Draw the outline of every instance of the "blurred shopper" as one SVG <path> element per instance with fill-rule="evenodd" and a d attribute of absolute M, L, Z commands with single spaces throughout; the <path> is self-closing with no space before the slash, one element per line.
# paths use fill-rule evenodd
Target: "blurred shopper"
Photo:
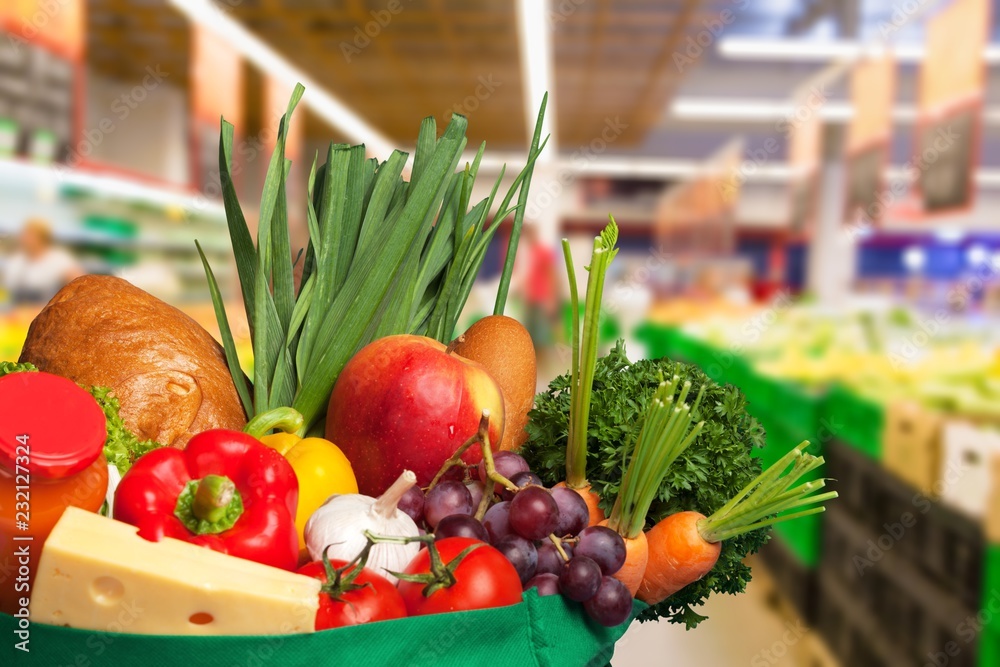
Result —
<path fill-rule="evenodd" d="M 535 225 L 526 223 L 522 229 L 516 268 L 520 274 L 513 280 L 525 303 L 525 326 L 529 332 L 536 350 L 554 344 L 553 330 L 558 308 L 558 300 L 555 250 L 542 240 Z"/>
<path fill-rule="evenodd" d="M 9 259 L 3 273 L 3 283 L 12 300 L 16 303 L 45 303 L 65 284 L 84 273 L 79 264 L 65 249 L 54 246 L 51 227 L 45 221 L 38 219 L 31 219 L 24 226 L 19 237 L 19 248 Z"/>

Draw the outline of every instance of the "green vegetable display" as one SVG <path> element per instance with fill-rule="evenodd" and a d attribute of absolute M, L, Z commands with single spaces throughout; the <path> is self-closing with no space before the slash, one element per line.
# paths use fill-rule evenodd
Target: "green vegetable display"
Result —
<path fill-rule="evenodd" d="M 120 404 L 118 399 L 112 395 L 111 390 L 105 387 L 84 387 L 98 402 L 105 415 L 107 430 L 107 440 L 103 451 L 108 463 L 114 465 L 123 475 L 141 455 L 163 445 L 151 440 L 141 441 L 129 430 L 120 416 Z M 22 372 L 35 372 L 39 369 L 29 363 L 17 363 L 5 361 L 0 363 L 0 377 L 11 373 Z"/>
<path fill-rule="evenodd" d="M 668 515 L 692 509 L 710 516 L 762 472 L 759 461 L 749 455 L 754 448 L 764 447 L 765 432 L 758 422 L 746 412 L 746 400 L 736 387 L 717 385 L 697 367 L 665 359 L 630 362 L 620 340 L 608 355 L 598 360 L 593 386 L 588 431 L 587 477 L 602 499 L 603 509 L 608 513 L 619 492 L 625 466 L 640 431 L 647 408 L 662 378 L 677 376 L 682 383 L 690 380 L 693 395 L 705 389 L 701 400 L 692 413 L 692 419 L 706 422 L 699 436 L 676 461 L 665 478 L 647 516 L 646 529 Z M 716 567 L 704 578 L 688 586 L 664 602 L 645 610 L 639 617 L 641 621 L 662 617 L 692 628 L 705 618 L 693 609 L 714 592 L 733 594 L 743 592 L 752 574 L 742 562 L 746 555 L 756 552 L 768 539 L 768 529 L 759 529 L 725 541 Z M 567 374 L 554 379 L 546 391 L 538 395 L 527 428 L 530 437 L 521 452 L 546 485 L 560 481 L 565 471 L 571 379 Z"/>

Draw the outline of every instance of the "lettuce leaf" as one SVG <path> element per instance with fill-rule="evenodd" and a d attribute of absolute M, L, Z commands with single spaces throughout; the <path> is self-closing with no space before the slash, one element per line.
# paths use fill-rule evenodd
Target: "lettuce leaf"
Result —
<path fill-rule="evenodd" d="M 104 453 L 108 463 L 115 466 L 122 476 L 140 456 L 163 445 L 151 440 L 141 441 L 129 430 L 120 416 L 120 404 L 118 398 L 114 396 L 109 388 L 103 387 L 92 387 L 87 390 L 98 402 L 105 414 L 107 425 L 107 439 L 104 449 Z"/>

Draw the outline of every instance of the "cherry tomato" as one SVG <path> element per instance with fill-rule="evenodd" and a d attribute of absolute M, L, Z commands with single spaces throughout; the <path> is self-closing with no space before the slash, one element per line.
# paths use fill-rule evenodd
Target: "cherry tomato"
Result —
<path fill-rule="evenodd" d="M 390 581 L 373 571 L 366 568 L 361 570 L 352 583 L 362 587 L 342 592 L 338 595 L 325 592 L 319 593 L 319 607 L 316 618 L 315 631 L 357 625 L 377 621 L 395 619 L 406 617 L 406 607 L 397 589 Z M 315 578 L 326 584 L 328 580 L 322 561 L 314 561 L 300 568 L 297 573 Z M 347 561 L 337 560 L 330 560 L 332 567 L 338 569 L 347 565 Z M 354 572 L 354 567 L 344 572 L 345 577 Z"/>
<path fill-rule="evenodd" d="M 463 537 L 450 537 L 437 541 L 436 545 L 443 563 L 449 564 L 465 549 L 471 545 L 480 545 L 466 556 L 453 571 L 457 583 L 449 587 L 439 589 L 426 597 L 423 592 L 426 584 L 400 581 L 399 592 L 411 616 L 499 607 L 517 604 L 522 600 L 522 587 L 516 570 L 500 551 L 475 539 Z M 414 558 L 404 571 L 408 574 L 425 574 L 430 572 L 430 558 L 428 549 L 424 548 Z"/>

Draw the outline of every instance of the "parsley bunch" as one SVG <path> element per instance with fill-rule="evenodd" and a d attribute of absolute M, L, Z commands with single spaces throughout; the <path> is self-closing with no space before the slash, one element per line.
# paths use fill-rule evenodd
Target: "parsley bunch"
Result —
<path fill-rule="evenodd" d="M 766 433 L 757 421 L 747 413 L 745 398 L 736 387 L 718 385 L 695 366 L 664 359 L 629 362 L 623 342 L 619 341 L 608 355 L 598 360 L 594 379 L 588 427 L 587 478 L 602 499 L 602 508 L 609 513 L 619 492 L 627 462 L 638 437 L 647 408 L 662 378 L 678 376 L 681 382 L 690 381 L 693 394 L 705 390 L 701 401 L 692 413 L 693 420 L 705 422 L 701 433 L 670 468 L 651 506 L 646 522 L 647 529 L 669 514 L 692 509 L 709 517 L 761 473 L 760 461 L 749 456 L 754 447 L 763 447 Z M 642 612 L 640 621 L 663 617 L 691 628 L 706 618 L 692 609 L 714 592 L 735 594 L 743 592 L 752 575 L 742 561 L 768 540 L 768 529 L 760 529 L 726 540 L 716 567 L 704 578 L 682 589 L 671 598 Z M 554 379 L 546 391 L 536 396 L 536 408 L 529 413 L 528 440 L 521 453 L 548 486 L 564 479 L 571 386 L 569 374 Z"/>

